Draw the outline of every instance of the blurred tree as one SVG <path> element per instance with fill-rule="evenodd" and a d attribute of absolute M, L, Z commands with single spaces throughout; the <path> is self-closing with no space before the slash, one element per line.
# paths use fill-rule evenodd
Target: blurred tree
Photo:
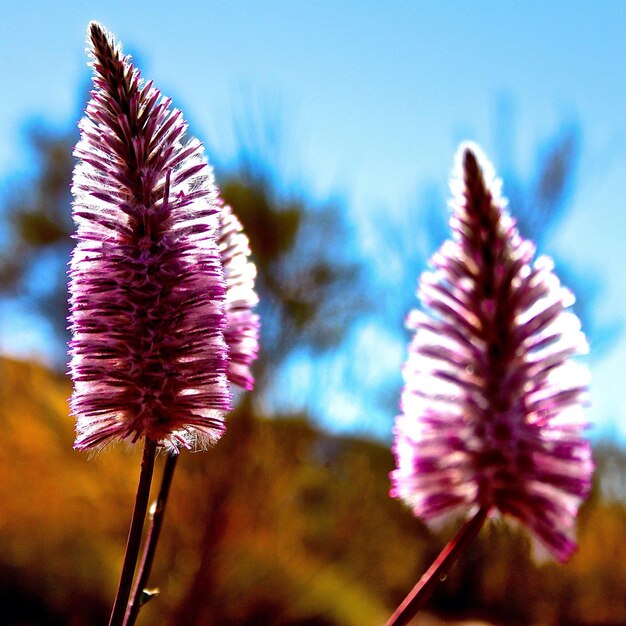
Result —
<path fill-rule="evenodd" d="M 282 197 L 278 190 L 282 186 L 277 173 L 268 163 L 259 162 L 244 145 L 234 167 L 223 170 L 218 181 L 224 200 L 231 205 L 240 218 L 250 239 L 258 274 L 257 286 L 261 299 L 260 309 L 264 335 L 262 357 L 265 363 L 276 364 L 297 346 L 311 348 L 316 351 L 332 348 L 340 342 L 346 327 L 364 302 L 358 281 L 361 269 L 350 244 L 351 238 L 342 207 L 328 203 L 316 206 L 304 197 Z M 73 227 L 70 210 L 71 196 L 69 191 L 73 166 L 72 147 L 76 140 L 75 133 L 54 136 L 39 126 L 31 132 L 29 138 L 34 156 L 35 173 L 11 185 L 0 212 L 9 228 L 6 237 L 0 241 L 0 294 L 23 297 L 54 324 L 59 339 L 65 339 L 66 299 L 65 264 L 69 257 Z"/>
<path fill-rule="evenodd" d="M 568 211 L 574 191 L 580 150 L 580 129 L 575 125 L 564 126 L 538 147 L 534 173 L 526 180 L 512 161 L 514 150 L 514 125 L 509 107 L 505 107 L 498 120 L 497 154 L 503 163 L 495 162 L 496 170 L 503 181 L 503 195 L 508 199 L 511 212 L 517 221 L 521 234 L 535 243 L 539 254 L 548 254 L 553 257 L 561 282 L 575 293 L 577 299 L 574 307 L 596 356 L 609 348 L 623 328 L 619 318 L 601 319 L 596 314 L 596 305 L 602 293 L 602 277 L 586 267 L 577 267 L 574 259 L 564 259 L 551 243 L 551 236 Z M 415 295 L 419 276 L 427 266 L 428 260 L 449 235 L 446 192 L 431 183 L 423 188 L 416 210 L 393 213 L 377 226 L 377 247 L 383 251 L 384 265 L 378 267 L 378 292 L 384 295 L 379 308 L 372 316 L 372 323 L 379 328 L 383 342 L 389 345 L 390 335 L 397 343 L 404 356 L 406 348 L 406 333 L 400 332 L 405 316 L 419 304 Z M 399 370 L 382 372 L 379 381 L 379 404 L 396 409 L 401 380 Z"/>
<path fill-rule="evenodd" d="M 581 321 L 587 337 L 593 344 L 594 354 L 598 355 L 608 349 L 622 329 L 622 323 L 615 317 L 609 320 L 597 318 L 596 306 L 603 289 L 602 274 L 590 272 L 586 267 L 575 266 L 576 259 L 562 257 L 551 243 L 557 228 L 566 215 L 576 188 L 581 147 L 581 130 L 576 124 L 565 125 L 538 147 L 533 174 L 526 184 L 511 158 L 514 151 L 514 126 L 511 111 L 506 109 L 501 113 L 500 132 L 497 152 L 503 161 L 501 176 L 504 182 L 504 195 L 508 197 L 512 212 L 516 217 L 521 234 L 535 243 L 540 254 L 549 253 L 554 259 L 562 283 L 572 290 L 577 298 L 574 308 Z"/>
<path fill-rule="evenodd" d="M 6 185 L 0 208 L 0 219 L 4 227 L 0 237 L 0 295 L 21 305 L 25 309 L 49 322 L 54 332 L 57 346 L 57 363 L 62 364 L 65 360 L 67 296 L 66 287 L 66 265 L 71 247 L 70 233 L 73 229 L 70 212 L 70 181 L 73 164 L 72 149 L 78 133 L 53 134 L 37 124 L 27 132 L 32 156 L 33 172 Z"/>
<path fill-rule="evenodd" d="M 496 169 L 503 182 L 503 195 L 508 199 L 511 212 L 517 221 L 521 235 L 535 242 L 539 254 L 547 253 L 553 256 L 563 283 L 577 294 L 576 310 L 588 336 L 593 340 L 596 351 L 600 342 L 605 348 L 621 329 L 620 324 L 614 320 L 598 324 L 594 318 L 593 307 L 601 291 L 601 278 L 588 271 L 582 273 L 573 264 L 571 259 L 558 258 L 556 250 L 551 246 L 550 238 L 567 213 L 574 192 L 580 149 L 580 129 L 575 125 L 564 126 L 537 148 L 535 171 L 526 182 L 511 159 L 514 148 L 514 127 L 511 119 L 499 120 L 498 148 L 496 152 L 503 164 L 496 162 Z M 396 223 L 391 221 L 379 232 L 386 241 L 380 241 L 394 258 L 390 263 L 399 275 L 394 285 L 387 285 L 392 291 L 388 299 L 395 313 L 404 315 L 417 304 L 414 295 L 419 274 L 426 266 L 428 259 L 448 236 L 448 213 L 445 196 L 435 185 L 426 186 L 418 203 L 421 209 L 401 214 Z M 398 297 L 407 304 L 402 308 L 397 307 Z M 506 108 L 504 115 L 512 115 Z"/>
<path fill-rule="evenodd" d="M 340 207 L 330 205 L 312 206 L 303 199 L 293 198 L 281 199 L 277 193 L 275 179 L 264 163 L 252 162 L 246 159 L 239 168 L 220 177 L 222 196 L 240 217 L 250 241 L 258 271 L 257 286 L 260 297 L 259 312 L 262 322 L 262 335 L 260 361 L 254 369 L 262 387 L 265 382 L 269 367 L 275 368 L 294 351 L 311 350 L 316 353 L 335 349 L 342 341 L 347 329 L 366 304 L 360 284 L 361 271 L 351 242 L 353 238 Z"/>
<path fill-rule="evenodd" d="M 289 392 L 280 374 L 282 367 L 296 357 L 318 366 L 300 388 L 299 408 L 328 405 L 319 386 L 328 385 L 327 374 L 333 366 L 318 357 L 334 353 L 339 343 L 358 356 L 340 367 L 344 369 L 370 361 L 371 343 L 361 347 L 352 330 L 378 328 L 386 347 L 397 344 L 397 351 L 403 353 L 405 339 L 401 329 L 403 317 L 417 304 L 414 295 L 417 278 L 428 258 L 447 236 L 447 213 L 442 192 L 434 185 L 427 186 L 419 200 L 419 210 L 387 214 L 376 228 L 377 247 L 386 253 L 375 255 L 371 269 L 376 277 L 365 290 L 364 270 L 355 239 L 346 222 L 344 210 L 335 203 L 314 203 L 303 194 L 287 193 L 276 167 L 269 166 L 277 152 L 265 150 L 259 137 L 270 134 L 272 144 L 280 143 L 275 121 L 248 124 L 253 130 L 240 133 L 241 147 L 235 167 L 221 168 L 218 177 L 224 198 L 239 215 L 250 238 L 258 273 L 259 309 L 263 320 L 261 357 L 255 368 L 259 380 L 257 397 L 268 400 L 268 392 L 275 392 L 274 405 Z M 0 294 L 48 321 L 54 331 L 58 365 L 65 363 L 66 317 L 66 265 L 71 247 L 70 184 L 72 164 L 71 149 L 77 133 L 51 134 L 39 126 L 29 131 L 36 171 L 32 174 L 7 186 L 0 212 L 7 229 L 0 241 Z M 504 107 L 498 118 L 498 156 L 504 162 L 500 168 L 505 184 L 504 190 L 523 234 L 537 243 L 540 252 L 551 252 L 549 237 L 566 212 L 573 193 L 580 148 L 580 132 L 574 124 L 563 128 L 539 148 L 535 173 L 525 185 L 510 155 L 515 150 L 511 108 Z M 616 320 L 598 320 L 592 313 L 603 286 L 599 277 L 556 258 L 559 274 L 578 297 L 575 307 L 596 354 L 610 344 L 622 327 Z M 367 380 L 371 396 L 362 403 L 382 415 L 393 415 L 400 374 L 381 357 L 377 375 L 376 364 L 368 365 L 368 372 L 358 372 L 359 380 Z M 342 371 L 345 388 L 355 382 Z M 371 293 L 376 293 L 376 311 L 369 303 Z M 368 358 L 358 357 L 361 350 L 368 350 Z M 377 432 L 388 431 L 387 421 Z"/>
<path fill-rule="evenodd" d="M 317 353 L 334 349 L 364 302 L 359 283 L 360 267 L 349 243 L 352 239 L 341 207 L 327 203 L 317 206 L 303 197 L 285 197 L 277 192 L 281 185 L 276 170 L 251 156 L 251 150 L 243 146 L 238 162 L 218 177 L 223 197 L 239 216 L 249 237 L 258 271 L 257 287 L 261 300 L 259 309 L 262 319 L 262 351 L 256 370 L 259 388 L 268 382 L 268 369 L 274 371 L 295 350 Z M 73 165 L 72 149 L 76 134 L 52 135 L 39 126 L 29 134 L 36 168 L 34 174 L 12 183 L 0 211 L 7 228 L 6 236 L 0 239 L 0 294 L 20 301 L 51 323 L 54 330 L 59 364 L 65 361 L 67 299 L 66 290 L 66 265 L 72 245 L 70 236 L 73 231 L 70 209 L 71 197 L 69 190 Z"/>

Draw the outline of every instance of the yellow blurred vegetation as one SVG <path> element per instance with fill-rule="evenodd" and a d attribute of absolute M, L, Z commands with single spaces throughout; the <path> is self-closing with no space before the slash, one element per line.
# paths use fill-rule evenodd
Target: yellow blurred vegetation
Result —
<path fill-rule="evenodd" d="M 394 464 L 389 449 L 381 444 L 325 434 L 312 427 L 303 416 L 272 420 L 254 414 L 247 397 L 229 419 L 229 432 L 215 448 L 203 453 L 181 455 L 151 581 L 162 593 L 144 607 L 138 623 L 187 625 L 380 626 L 441 548 L 450 531 L 434 537 L 401 504 L 388 498 L 388 473 Z M 91 456 L 73 450 L 73 421 L 68 414 L 69 381 L 35 364 L 0 358 L 0 424 L 3 441 L 0 450 L 0 591 L 2 624 L 68 624 L 76 626 L 105 623 L 119 574 L 138 473 L 140 452 L 122 444 Z M 567 566 L 532 564 L 525 534 L 500 524 L 488 527 L 434 594 L 431 608 L 450 619 L 472 616 L 499 624 L 626 625 L 626 523 L 625 454 L 614 449 L 598 449 L 598 484 L 580 516 L 580 550 Z M 163 458 L 157 462 L 156 489 Z"/>

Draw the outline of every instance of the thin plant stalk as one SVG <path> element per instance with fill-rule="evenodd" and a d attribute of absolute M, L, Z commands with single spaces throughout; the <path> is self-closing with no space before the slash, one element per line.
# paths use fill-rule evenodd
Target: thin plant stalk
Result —
<path fill-rule="evenodd" d="M 122 626 L 134 626 L 138 615 L 143 603 L 143 594 L 148 582 L 162 526 L 171 484 L 179 455 L 167 455 L 164 467 L 160 490 L 151 513 L 150 525 L 145 543 L 141 560 L 135 583 L 124 621 Z"/>
<path fill-rule="evenodd" d="M 473 517 L 469 519 L 445 547 L 437 558 L 400 605 L 388 621 L 385 626 L 405 626 L 417 613 L 423 606 L 430 596 L 436 584 L 446 574 L 462 553 L 475 538 L 478 534 L 487 516 L 488 508 L 482 507 Z"/>
<path fill-rule="evenodd" d="M 146 515 L 154 466 L 157 445 L 156 441 L 146 438 L 145 443 L 138 486 L 127 543 L 121 575 L 110 619 L 109 626 L 122 626 L 130 593 L 140 547 L 144 522 Z"/>

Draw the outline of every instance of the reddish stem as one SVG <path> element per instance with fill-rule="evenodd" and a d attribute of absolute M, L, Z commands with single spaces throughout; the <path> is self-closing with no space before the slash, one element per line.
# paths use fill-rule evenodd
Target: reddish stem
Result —
<path fill-rule="evenodd" d="M 137 491 L 120 579 L 110 619 L 109 626 L 122 626 L 123 619 L 125 614 L 138 556 L 147 508 L 156 452 L 157 443 L 146 438 Z"/>
<path fill-rule="evenodd" d="M 400 605 L 388 621 L 385 626 L 405 626 L 417 613 L 423 606 L 431 594 L 439 579 L 447 574 L 449 570 L 462 553 L 478 534 L 486 518 L 488 511 L 488 507 L 482 507 L 475 516 L 466 522 L 449 543 L 445 547 L 437 558 Z"/>

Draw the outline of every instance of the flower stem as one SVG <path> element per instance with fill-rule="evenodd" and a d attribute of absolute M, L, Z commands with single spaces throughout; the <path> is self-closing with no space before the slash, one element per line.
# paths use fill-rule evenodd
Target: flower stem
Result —
<path fill-rule="evenodd" d="M 488 511 L 487 506 L 479 509 L 475 516 L 466 522 L 453 538 L 445 547 L 434 562 L 399 606 L 386 624 L 386 626 L 405 626 L 416 615 L 430 596 L 438 580 L 446 574 L 461 554 L 478 534 L 486 518 Z"/>
<path fill-rule="evenodd" d="M 141 542 L 142 532 L 148 503 L 157 445 L 156 441 L 146 438 L 139 480 L 127 543 L 121 575 L 110 619 L 109 626 L 121 626 L 123 621 L 130 592 Z"/>
<path fill-rule="evenodd" d="M 142 596 L 148 582 L 162 526 L 170 488 L 179 455 L 167 455 L 165 463 L 160 489 L 151 513 L 151 521 L 136 580 L 123 624 L 123 626 L 134 626 L 142 604 Z"/>

